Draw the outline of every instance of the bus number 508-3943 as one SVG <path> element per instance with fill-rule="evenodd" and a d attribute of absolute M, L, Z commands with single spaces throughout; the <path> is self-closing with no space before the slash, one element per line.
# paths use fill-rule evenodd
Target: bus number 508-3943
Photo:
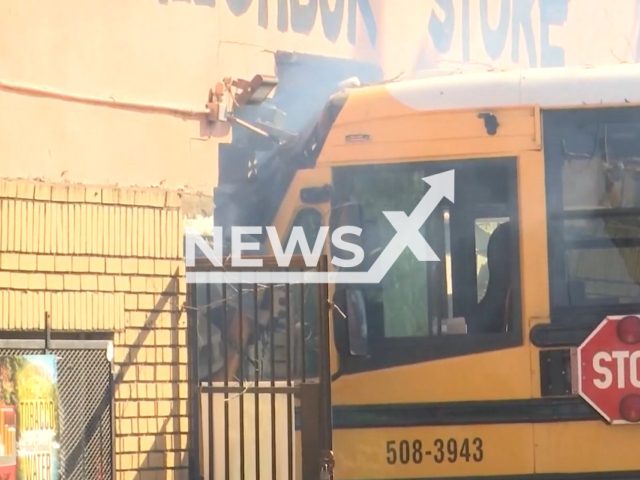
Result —
<path fill-rule="evenodd" d="M 472 439 L 466 438 L 460 441 L 450 438 L 446 440 L 442 439 L 435 439 L 430 446 L 425 446 L 421 440 L 403 440 L 397 441 L 395 440 L 387 441 L 386 459 L 389 465 L 402 464 L 420 464 L 426 459 L 432 459 L 437 463 L 442 463 L 446 461 L 450 463 L 455 463 L 460 461 L 471 462 L 469 461 L 480 462 L 483 460 L 483 443 L 481 438 L 476 437 Z"/>

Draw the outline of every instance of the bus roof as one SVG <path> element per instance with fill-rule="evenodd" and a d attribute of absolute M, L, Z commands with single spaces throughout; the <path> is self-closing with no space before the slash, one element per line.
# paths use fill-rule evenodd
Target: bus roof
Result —
<path fill-rule="evenodd" d="M 448 110 L 466 108 L 486 108 L 507 107 L 523 105 L 538 105 L 544 108 L 565 108 L 585 105 L 640 104 L 640 64 L 620 64 L 594 67 L 561 67 L 503 71 L 453 73 L 426 78 L 405 80 L 384 84 L 384 87 L 393 98 L 408 107 L 418 110 Z"/>

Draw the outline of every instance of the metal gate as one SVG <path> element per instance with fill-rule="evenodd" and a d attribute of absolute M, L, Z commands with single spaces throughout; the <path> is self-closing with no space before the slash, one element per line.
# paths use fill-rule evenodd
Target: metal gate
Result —
<path fill-rule="evenodd" d="M 106 355 L 106 341 L 51 341 L 53 349 L 29 348 L 29 344 L 45 343 L 37 340 L 3 340 L 0 356 L 51 354 L 56 356 L 58 375 L 58 386 L 60 422 L 60 480 L 110 480 L 114 478 L 113 470 L 114 458 L 113 444 L 112 387 L 111 364 Z"/>
<path fill-rule="evenodd" d="M 188 328 L 190 391 L 190 475 L 192 480 L 319 480 L 322 470 L 331 475 L 332 463 L 328 309 L 327 285 L 302 283 L 262 284 L 233 283 L 239 271 L 228 263 L 218 268 L 205 259 L 186 269 L 188 273 L 225 272 L 228 283 L 189 283 Z M 317 268 L 307 268 L 302 256 L 293 256 L 288 268 L 279 268 L 272 257 L 254 257 L 264 261 L 260 271 L 275 272 L 327 271 L 327 257 L 322 257 Z"/>

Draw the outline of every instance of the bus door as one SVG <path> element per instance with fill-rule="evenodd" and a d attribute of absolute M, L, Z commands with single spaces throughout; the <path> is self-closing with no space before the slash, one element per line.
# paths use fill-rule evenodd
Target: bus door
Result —
<path fill-rule="evenodd" d="M 534 472 L 532 415 L 537 413 L 532 402 L 530 355 L 523 331 L 520 240 L 521 200 L 518 187 L 524 167 L 517 157 L 399 163 L 334 167 L 332 213 L 338 217 L 342 205 L 359 205 L 362 232 L 359 240 L 365 259 L 352 270 L 368 271 L 397 233 L 384 212 L 403 212 L 409 216 L 432 188 L 425 178 L 453 170 L 455 177 L 454 202 L 444 194 L 419 230 L 427 245 L 416 240 L 413 248 L 431 248 L 440 261 L 421 262 L 410 248 L 405 248 L 379 283 L 335 286 L 334 334 L 339 357 L 332 388 L 334 440 L 337 479 L 463 477 L 467 476 L 528 474 Z M 353 258 L 348 252 L 333 251 L 334 257 Z"/>

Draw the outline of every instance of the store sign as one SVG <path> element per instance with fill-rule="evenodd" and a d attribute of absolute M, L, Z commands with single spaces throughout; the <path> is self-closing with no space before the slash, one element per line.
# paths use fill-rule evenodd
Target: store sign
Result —
<path fill-rule="evenodd" d="M 224 8 L 237 17 L 254 16 L 257 26 L 267 29 L 275 26 L 279 32 L 291 32 L 308 35 L 319 25 L 326 40 L 336 43 L 346 32 L 346 37 L 351 45 L 356 45 L 356 30 L 359 16 L 361 18 L 370 44 L 375 46 L 377 42 L 377 27 L 371 0 L 217 0 L 193 0 L 195 5 Z M 168 0 L 159 0 L 164 4 Z"/>
<path fill-rule="evenodd" d="M 19 356 L 0 356 L 0 480 L 59 480 L 59 413 L 57 369 L 54 355 L 21 355 Z"/>
<path fill-rule="evenodd" d="M 524 68 L 556 67 L 591 64 L 607 64 L 640 60 L 640 2 L 633 0 L 600 1 L 594 0 L 428 0 L 430 6 L 427 21 L 428 38 L 426 43 L 431 49 L 431 57 L 450 62 L 448 68 L 463 64 L 475 65 L 479 67 Z"/>
<path fill-rule="evenodd" d="M 434 7 L 429 19 L 428 28 L 433 44 L 439 53 L 450 53 L 457 36 L 460 40 L 462 61 L 467 62 L 471 61 L 471 44 L 482 45 L 485 55 L 494 61 L 509 55 L 512 62 L 516 64 L 523 63 L 520 57 L 523 49 L 526 53 L 526 64 L 530 67 L 540 67 L 563 66 L 565 62 L 565 52 L 562 46 L 553 44 L 551 38 L 552 27 L 562 27 L 567 20 L 569 0 L 502 0 L 489 3 L 485 0 L 479 2 L 444 0 L 436 0 Z M 478 32 L 474 39 L 472 32 Z M 511 48 L 506 48 L 510 42 Z"/>

